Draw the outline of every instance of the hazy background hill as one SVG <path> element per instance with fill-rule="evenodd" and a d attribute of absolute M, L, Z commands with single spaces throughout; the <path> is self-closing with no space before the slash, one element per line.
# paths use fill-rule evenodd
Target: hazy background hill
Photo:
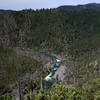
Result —
<path fill-rule="evenodd" d="M 7 12 L 11 10 L 6 10 L 0 9 L 0 14 L 6 13 Z"/>
<path fill-rule="evenodd" d="M 58 7 L 58 9 L 72 11 L 78 11 L 86 9 L 90 9 L 99 11 L 100 9 L 100 4 L 96 3 L 88 3 L 90 4 L 80 5 L 75 5 L 77 6 L 70 5 L 66 5 Z"/>

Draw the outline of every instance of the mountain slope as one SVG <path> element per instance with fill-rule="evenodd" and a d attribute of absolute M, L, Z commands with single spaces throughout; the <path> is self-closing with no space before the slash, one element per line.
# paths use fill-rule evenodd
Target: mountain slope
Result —
<path fill-rule="evenodd" d="M 24 60 L 25 65 L 29 64 L 28 63 L 27 60 L 30 62 L 35 55 L 34 50 L 36 50 L 36 52 L 44 50 L 44 51 L 58 55 L 64 59 L 62 66 L 66 67 L 66 71 L 64 73 L 64 78 L 62 81 L 63 84 L 72 84 L 76 86 L 84 86 L 85 83 L 87 85 L 89 80 L 97 78 L 100 76 L 100 47 L 100 12 L 98 11 L 93 10 L 71 11 L 59 10 L 55 9 L 45 10 L 44 9 L 35 11 L 30 9 L 30 10 L 15 11 L 11 11 L 0 15 L 0 45 L 3 46 L 7 47 L 14 48 L 18 47 L 23 49 L 22 51 L 18 52 L 17 53 L 17 54 L 11 55 L 1 52 L 0 53 L 6 56 L 3 60 L 4 61 L 8 60 L 8 64 L 4 65 L 7 66 L 11 64 L 9 63 L 13 64 L 11 60 L 9 61 L 10 57 L 15 59 L 14 65 L 24 65 L 20 63 L 19 63 L 21 58 L 22 61 L 23 59 L 23 55 L 27 55 Z M 19 59 L 15 57 L 18 53 L 22 57 Z M 28 52 L 24 52 L 23 50 L 30 50 Z M 40 58 L 40 54 L 35 57 Z M 47 59 L 44 55 L 43 60 Z M 58 71 L 58 74 L 62 72 L 60 71 L 62 70 Z M 29 55 L 33 57 L 31 59 Z M 48 66 L 52 67 L 51 66 L 50 63 Z M 43 69 L 46 66 L 44 65 Z M 8 49 L 6 52 L 9 51 Z M 38 73 L 40 73 L 39 70 Z"/>
<path fill-rule="evenodd" d="M 28 10 L 24 10 L 22 11 L 16 12 L 11 12 L 4 14 L 0 16 L 0 29 L 1 27 L 0 34 L 0 44 L 3 45 L 15 47 L 19 47 L 35 49 L 46 48 L 51 49 L 56 52 L 60 53 L 63 52 L 67 52 L 72 55 L 79 56 L 80 56 L 87 52 L 91 52 L 96 50 L 99 49 L 99 40 L 100 33 L 99 35 L 100 29 L 100 19 L 99 21 L 100 16 L 100 12 L 96 11 L 89 10 L 85 10 L 80 12 L 76 12 L 53 10 L 44 10 L 36 11 Z M 75 54 L 76 52 L 77 54 L 77 55 Z"/>
<path fill-rule="evenodd" d="M 9 87 L 9 84 L 16 84 L 14 83 L 18 82 L 19 79 L 27 74 L 29 74 L 33 73 L 38 69 L 39 69 L 41 64 L 37 61 L 29 57 L 25 56 L 19 55 L 14 51 L 11 49 L 1 46 L 0 47 L 0 95 L 4 93 L 9 92 L 9 89 L 6 89 L 6 87 Z M 26 80 L 26 78 L 23 79 Z"/>

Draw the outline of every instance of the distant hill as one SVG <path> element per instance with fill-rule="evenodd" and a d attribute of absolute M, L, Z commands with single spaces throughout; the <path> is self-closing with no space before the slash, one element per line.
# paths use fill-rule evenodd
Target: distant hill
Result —
<path fill-rule="evenodd" d="M 6 12 L 10 11 L 12 10 L 6 10 L 0 9 L 0 14 L 2 14 Z"/>
<path fill-rule="evenodd" d="M 65 10 L 74 11 L 78 11 L 86 9 L 90 9 L 97 10 L 99 11 L 100 9 L 100 4 L 96 3 L 88 3 L 90 4 L 80 5 L 75 5 L 77 6 L 70 5 L 66 5 L 58 7 L 58 9 Z"/>

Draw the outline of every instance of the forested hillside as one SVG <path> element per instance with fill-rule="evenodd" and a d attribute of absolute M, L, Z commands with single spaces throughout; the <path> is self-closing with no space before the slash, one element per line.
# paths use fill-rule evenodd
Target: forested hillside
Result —
<path fill-rule="evenodd" d="M 29 73 L 29 74 L 33 73 L 38 69 L 39 69 L 41 64 L 35 60 L 31 58 L 24 56 L 22 56 L 15 53 L 17 52 L 15 52 L 9 48 L 9 49 L 5 47 L 1 46 L 0 47 L 0 95 L 5 94 L 3 93 L 8 93 L 12 91 L 9 86 L 9 84 L 18 84 L 15 82 L 18 82 L 20 78 L 21 77 L 22 77 Z M 15 88 L 17 87 L 12 87 Z M 24 80 L 26 80 L 25 78 Z"/>
<path fill-rule="evenodd" d="M 96 98 L 95 100 L 99 100 L 100 96 L 99 97 L 100 90 L 98 90 L 100 86 L 99 84 L 100 82 L 99 77 L 100 79 L 100 11 L 92 10 L 73 11 L 69 11 L 54 9 L 44 9 L 33 11 L 35 10 L 29 9 L 30 10 L 24 9 L 26 10 L 18 11 L 9 11 L 0 15 L 0 66 L 4 73 L 6 72 L 8 76 L 7 81 L 8 83 L 13 81 L 17 79 L 16 75 L 23 76 L 28 72 L 31 72 L 31 70 L 36 71 L 36 69 L 41 67 L 40 63 L 33 59 L 32 58 L 16 54 L 16 52 L 11 48 L 19 47 L 20 49 L 27 50 L 31 50 L 35 51 L 42 50 L 51 50 L 52 53 L 60 56 L 65 59 L 64 61 L 66 69 L 65 77 L 61 83 L 65 85 L 70 85 L 70 84 L 76 87 L 81 87 L 83 90 L 82 95 L 79 91 L 77 92 L 77 88 L 71 87 L 72 91 L 71 93 L 67 91 L 68 90 L 67 87 L 60 86 L 61 89 L 66 88 L 67 89 L 63 90 L 68 92 L 69 94 L 65 94 L 62 92 L 63 95 L 68 96 L 68 100 L 72 100 L 70 96 L 69 98 L 70 93 L 72 94 L 75 90 L 76 96 L 75 94 L 76 98 L 79 92 L 83 99 L 79 99 L 81 100 L 85 100 L 83 96 L 85 92 L 88 98 L 87 100 L 93 100 Z M 36 100 L 66 100 L 66 98 L 61 99 L 57 99 L 56 95 L 57 97 L 56 91 L 60 91 L 57 87 L 53 93 L 53 95 L 52 99 L 40 99 L 40 97 L 48 98 L 48 96 L 52 95 L 52 88 L 51 90 L 46 92 L 47 93 L 41 92 L 37 95 L 32 92 L 34 96 L 30 95 L 31 93 L 27 94 L 29 96 L 27 100 L 34 100 L 29 98 L 36 96 L 36 98 Z M 13 70 L 9 70 L 10 67 Z M 12 73 L 15 72 L 18 71 L 18 73 Z M 12 74 L 14 76 L 11 78 Z M 93 94 L 93 97 L 90 96 Z M 96 86 L 93 85 L 96 84 Z"/>
<path fill-rule="evenodd" d="M 99 21 L 100 16 L 100 12 L 96 11 L 88 10 L 84 10 L 79 12 L 73 11 L 72 12 L 68 11 L 62 11 L 54 9 L 55 10 L 42 10 L 38 11 L 29 10 L 25 10 L 17 12 L 16 11 L 12 12 L 10 12 L 0 15 L 0 43 L 1 45 L 5 45 L 15 47 L 15 46 L 27 48 L 36 48 L 34 47 L 41 48 L 50 48 L 58 52 L 66 52 L 68 51 L 74 55 L 80 56 L 87 52 L 91 52 L 99 49 L 100 33 L 99 35 L 100 29 L 100 19 Z"/>

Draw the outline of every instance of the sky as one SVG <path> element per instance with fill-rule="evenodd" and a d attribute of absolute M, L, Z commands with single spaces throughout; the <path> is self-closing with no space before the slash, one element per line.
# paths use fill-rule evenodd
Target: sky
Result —
<path fill-rule="evenodd" d="M 54 8 L 58 7 L 62 5 L 76 5 L 80 4 L 95 3 L 100 3 L 100 0 L 0 0 L 0 9 L 4 9 L 9 10 L 7 9 L 13 10 L 17 10 L 28 9 L 32 8 L 30 9 L 34 9 L 49 8 Z"/>

